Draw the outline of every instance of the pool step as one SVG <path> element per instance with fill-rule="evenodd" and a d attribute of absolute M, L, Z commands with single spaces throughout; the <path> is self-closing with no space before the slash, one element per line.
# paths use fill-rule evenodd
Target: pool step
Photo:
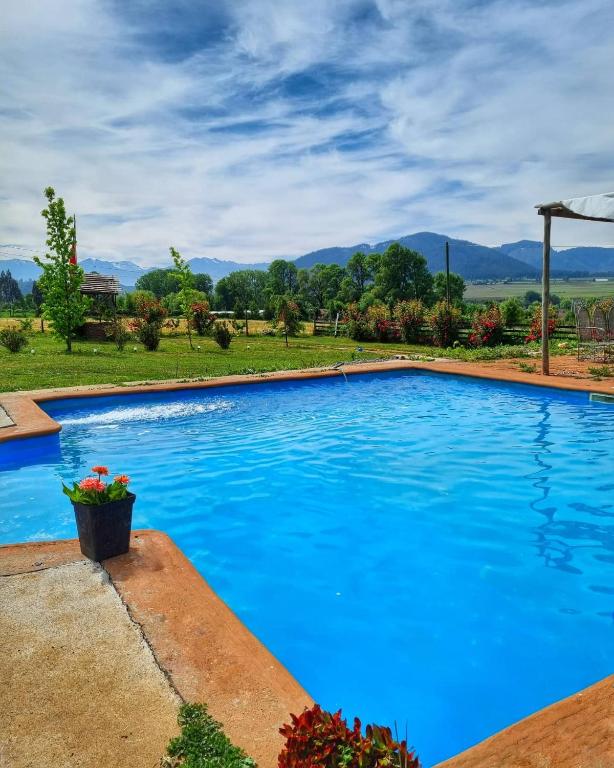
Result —
<path fill-rule="evenodd" d="M 597 402 L 607 404 L 614 405 L 614 395 L 599 393 L 590 393 L 589 398 L 590 402 Z"/>

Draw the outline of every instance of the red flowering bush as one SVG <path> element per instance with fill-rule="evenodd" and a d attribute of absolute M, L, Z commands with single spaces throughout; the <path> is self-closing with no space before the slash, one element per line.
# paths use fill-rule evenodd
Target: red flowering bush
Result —
<path fill-rule="evenodd" d="M 534 311 L 531 322 L 530 331 L 526 337 L 524 342 L 531 342 L 540 341 L 542 337 L 542 311 L 541 306 L 537 306 Z M 556 328 L 557 318 L 556 310 L 552 307 L 549 308 L 548 329 L 548 339 L 552 336 Z"/>
<path fill-rule="evenodd" d="M 306 709 L 300 716 L 291 715 L 291 723 L 283 726 L 279 731 L 286 739 L 285 745 L 278 758 L 278 768 L 382 768 L 386 766 L 393 768 L 419 768 L 419 761 L 414 752 L 408 749 L 405 741 L 397 742 L 393 737 L 390 728 L 372 725 L 366 727 L 364 737 L 362 733 L 360 720 L 355 717 L 352 729 L 348 728 L 346 720 L 341 717 L 341 710 L 335 713 L 326 712 L 317 704 L 310 709 Z"/>
<path fill-rule="evenodd" d="M 445 301 L 440 301 L 435 304 L 427 316 L 427 320 L 432 332 L 433 342 L 436 346 L 443 347 L 449 347 L 458 339 L 461 322 L 461 313 L 459 309 L 455 307 L 448 307 Z"/>
<path fill-rule="evenodd" d="M 89 476 L 78 482 L 74 483 L 72 489 L 63 484 L 63 492 L 74 502 L 91 505 L 97 505 L 126 498 L 129 492 L 127 487 L 131 479 L 125 474 L 116 475 L 111 483 L 105 483 L 101 478 L 109 475 L 109 470 L 106 466 L 96 465 L 90 470 L 98 477 Z"/>
<path fill-rule="evenodd" d="M 354 340 L 359 341 L 369 341 L 374 339 L 373 331 L 365 315 L 356 303 L 349 303 L 346 309 L 343 321 L 346 326 L 348 336 Z"/>
<path fill-rule="evenodd" d="M 216 319 L 214 315 L 210 311 L 209 303 L 205 301 L 196 302 L 191 305 L 192 317 L 192 323 L 194 328 L 199 336 L 205 336 L 211 333 L 214 324 Z"/>
<path fill-rule="evenodd" d="M 414 343 L 419 340 L 421 331 L 425 318 L 425 309 L 423 303 L 418 299 L 398 301 L 393 310 L 393 316 L 399 326 L 401 337 L 405 343 Z"/>
<path fill-rule="evenodd" d="M 158 299 L 140 296 L 137 301 L 137 317 L 131 322 L 131 328 L 136 334 L 139 339 L 149 351 L 154 351 L 158 348 L 160 340 L 162 324 L 168 313 L 166 309 Z"/>
<path fill-rule="evenodd" d="M 398 330 L 389 317 L 388 311 L 385 306 L 377 305 L 371 305 L 366 312 L 366 321 L 372 337 L 381 342 L 385 342 L 393 339 L 398 336 Z"/>
<path fill-rule="evenodd" d="M 362 312 L 356 303 L 350 303 L 346 309 L 344 320 L 349 338 L 360 341 L 376 341 L 384 342 L 394 340 L 398 340 L 400 336 L 398 326 L 391 320 L 387 308 L 381 305 L 372 305 Z"/>
<path fill-rule="evenodd" d="M 471 345 L 476 347 L 491 346 L 495 346 L 503 342 L 504 322 L 500 309 L 497 305 L 493 305 L 486 310 L 475 314 L 472 323 L 472 330 L 468 340 Z"/>

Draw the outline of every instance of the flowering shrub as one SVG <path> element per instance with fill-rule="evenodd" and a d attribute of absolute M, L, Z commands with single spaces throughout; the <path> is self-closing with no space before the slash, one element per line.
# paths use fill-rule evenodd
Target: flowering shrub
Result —
<path fill-rule="evenodd" d="M 486 310 L 475 314 L 472 323 L 472 331 L 468 339 L 470 344 L 477 347 L 488 346 L 496 346 L 502 343 L 503 339 L 504 324 L 502 314 L 497 305 L 493 305 Z"/>
<path fill-rule="evenodd" d="M 365 315 L 361 311 L 357 303 L 351 303 L 347 306 L 343 321 L 346 326 L 349 337 L 357 341 L 369 341 L 374 339 L 373 331 Z"/>
<path fill-rule="evenodd" d="M 123 351 L 127 343 L 131 340 L 132 336 L 131 334 L 125 325 L 123 320 L 117 315 L 111 322 L 110 330 L 107 334 L 108 338 L 115 342 L 118 351 Z"/>
<path fill-rule="evenodd" d="M 138 298 L 137 303 L 137 317 L 131 324 L 131 328 L 136 334 L 139 340 L 143 343 L 147 350 L 154 351 L 158 348 L 160 340 L 162 324 L 168 313 L 159 300 L 143 296 Z"/>
<path fill-rule="evenodd" d="M 378 768 L 386 766 L 393 768 L 419 768 L 419 761 L 414 752 L 408 749 L 406 741 L 399 742 L 394 739 L 389 728 L 369 724 L 362 736 L 360 719 L 355 718 L 352 730 L 348 728 L 346 720 L 342 718 L 341 711 L 331 713 L 324 710 L 317 704 L 310 709 L 306 709 L 300 716 L 291 715 L 291 723 L 283 726 L 279 731 L 286 739 L 285 745 L 278 758 L 278 768 Z"/>
<path fill-rule="evenodd" d="M 542 311 L 541 306 L 537 306 L 533 313 L 529 334 L 526 336 L 525 341 L 530 342 L 540 341 L 542 337 Z M 550 338 L 555 331 L 557 318 L 556 310 L 552 307 L 549 308 L 548 329 L 548 338 Z"/>
<path fill-rule="evenodd" d="M 359 341 L 371 341 L 376 340 L 382 342 L 399 339 L 399 331 L 397 325 L 389 319 L 388 312 L 385 306 L 375 304 L 368 307 L 365 312 L 361 311 L 357 304 L 353 303 L 348 305 L 344 319 L 348 334 L 353 339 Z"/>
<path fill-rule="evenodd" d="M 366 315 L 366 320 L 372 335 L 377 341 L 383 342 L 391 340 L 397 340 L 399 337 L 398 327 L 389 319 L 388 310 L 382 305 L 372 305 L 367 308 Z"/>
<path fill-rule="evenodd" d="M 104 466 L 95 466 L 90 469 L 97 477 L 89 476 L 78 482 L 74 483 L 72 489 L 63 484 L 63 492 L 74 502 L 90 505 L 99 505 L 112 501 L 116 501 L 126 498 L 129 492 L 127 487 L 130 481 L 129 477 L 124 474 L 116 475 L 111 483 L 105 483 L 101 478 L 109 475 L 109 469 Z"/>
<path fill-rule="evenodd" d="M 405 343 L 414 343 L 419 340 L 421 329 L 424 323 L 425 315 L 425 309 L 423 303 L 419 299 L 398 301 L 393 310 L 393 316 L 399 326 L 401 337 Z"/>
<path fill-rule="evenodd" d="M 194 328 L 199 336 L 205 336 L 210 333 L 215 322 L 215 316 L 210 311 L 209 302 L 203 301 L 194 303 L 191 305 L 192 315 L 192 321 Z"/>
<path fill-rule="evenodd" d="M 433 338 L 433 342 L 436 346 L 443 347 L 451 346 L 458 338 L 461 322 L 461 313 L 459 309 L 455 307 L 448 307 L 445 301 L 440 301 L 435 304 L 427 316 L 427 320 L 432 332 Z"/>

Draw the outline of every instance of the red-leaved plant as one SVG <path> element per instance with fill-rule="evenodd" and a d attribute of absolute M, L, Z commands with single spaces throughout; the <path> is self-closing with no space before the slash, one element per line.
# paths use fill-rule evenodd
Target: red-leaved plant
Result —
<path fill-rule="evenodd" d="M 529 334 L 525 337 L 525 342 L 529 342 L 540 341 L 542 337 L 542 311 L 541 306 L 537 306 L 534 311 L 532 319 Z M 557 315 L 556 310 L 552 307 L 549 308 L 548 327 L 548 338 L 550 338 L 556 329 Z"/>
<path fill-rule="evenodd" d="M 89 505 L 98 505 L 113 501 L 118 501 L 127 497 L 129 492 L 127 487 L 130 481 L 129 477 L 123 474 L 114 476 L 112 483 L 107 483 L 102 480 L 103 476 L 109 476 L 109 469 L 104 466 L 94 466 L 91 470 L 98 477 L 89 476 L 74 484 L 72 489 L 63 484 L 63 492 L 74 502 Z"/>
<path fill-rule="evenodd" d="M 316 704 L 311 708 L 306 710 L 299 716 L 291 715 L 291 723 L 283 726 L 279 731 L 287 740 L 278 758 L 278 768 L 420 768 L 420 763 L 414 752 L 408 748 L 405 740 L 397 741 L 388 727 L 368 725 L 363 736 L 360 719 L 355 718 L 353 728 L 348 728 L 347 721 L 341 716 L 341 710 L 331 714 Z"/>

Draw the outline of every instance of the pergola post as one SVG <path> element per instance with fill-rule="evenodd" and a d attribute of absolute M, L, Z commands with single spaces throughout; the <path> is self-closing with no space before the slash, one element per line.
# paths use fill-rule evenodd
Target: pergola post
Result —
<path fill-rule="evenodd" d="M 543 211 L 544 221 L 543 260 L 542 285 L 542 375 L 549 375 L 549 342 L 548 335 L 549 315 L 550 293 L 550 263 L 551 241 L 551 212 L 547 209 Z"/>

